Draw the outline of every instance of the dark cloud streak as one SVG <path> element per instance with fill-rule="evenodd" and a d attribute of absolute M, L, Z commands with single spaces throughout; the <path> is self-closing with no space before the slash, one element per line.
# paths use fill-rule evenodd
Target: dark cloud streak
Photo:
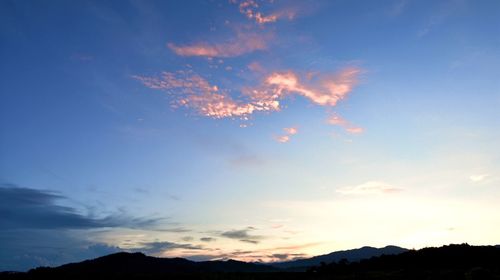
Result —
<path fill-rule="evenodd" d="M 88 214 L 82 214 L 75 208 L 57 204 L 58 201 L 67 199 L 66 197 L 52 191 L 35 189 L 20 187 L 10 184 L 4 184 L 0 186 L 0 230 L 13 229 L 81 229 L 114 228 L 118 227 L 129 228 L 154 229 L 163 218 L 152 218 L 132 217 L 122 212 L 102 217 L 98 217 Z"/>

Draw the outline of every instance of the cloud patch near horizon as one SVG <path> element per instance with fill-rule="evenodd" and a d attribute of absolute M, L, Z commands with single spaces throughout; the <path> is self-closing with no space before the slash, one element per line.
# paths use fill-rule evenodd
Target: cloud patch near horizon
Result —
<path fill-rule="evenodd" d="M 220 236 L 225 237 L 230 239 L 234 239 L 239 241 L 242 242 L 254 244 L 259 244 L 260 240 L 264 238 L 263 236 L 250 234 L 250 232 L 255 230 L 256 229 L 252 227 L 248 227 L 243 229 L 237 230 L 233 230 L 225 231 L 220 233 Z"/>
<path fill-rule="evenodd" d="M 399 188 L 383 182 L 374 181 L 370 181 L 356 186 L 344 187 L 337 189 L 336 192 L 345 195 L 370 195 L 389 194 L 401 192 L 403 189 Z"/>
<path fill-rule="evenodd" d="M 206 249 L 203 246 L 190 244 L 178 243 L 166 241 L 154 241 L 152 242 L 144 242 L 140 243 L 138 247 L 130 249 L 130 251 L 136 251 L 144 253 L 148 255 L 159 256 L 168 251 L 179 249 L 193 250 L 197 251 Z"/>

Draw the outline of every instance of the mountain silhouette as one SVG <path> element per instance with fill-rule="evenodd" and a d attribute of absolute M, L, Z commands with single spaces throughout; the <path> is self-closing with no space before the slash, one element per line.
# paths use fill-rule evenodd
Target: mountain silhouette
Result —
<path fill-rule="evenodd" d="M 454 244 L 437 248 L 433 247 L 416 250 L 409 250 L 398 255 L 384 255 L 351 263 L 345 260 L 328 264 L 323 264 L 317 267 L 313 267 L 308 271 L 322 275 L 328 275 L 328 278 L 353 279 L 500 279 L 500 250 L 499 246 L 472 246 L 465 243 L 460 245 Z"/>
<path fill-rule="evenodd" d="M 144 273 L 151 274 L 188 273 L 225 272 L 273 272 L 278 270 L 274 267 L 260 264 L 248 263 L 234 260 L 220 261 L 212 261 L 196 262 L 181 258 L 160 258 L 147 256 L 142 253 L 133 253 L 121 252 L 78 263 L 72 263 L 53 268 L 42 267 L 31 270 L 28 273 L 35 274 L 53 273 L 64 275 L 80 275 L 84 274 L 88 275 L 107 274 L 140 274 Z"/>
<path fill-rule="evenodd" d="M 117 253 L 98 258 L 77 263 L 72 263 L 56 267 L 41 267 L 31 270 L 26 273 L 0 273 L 0 279 L 181 279 L 226 280 L 237 279 L 260 279 L 264 280 L 277 279 L 289 280 L 314 279 L 320 280 L 325 279 L 416 279 L 500 279 L 500 246 L 471 246 L 467 244 L 459 245 L 449 245 L 437 248 L 426 248 L 418 250 L 409 250 L 394 246 L 389 246 L 382 248 L 364 247 L 357 249 L 336 252 L 307 259 L 277 264 L 267 265 L 230 260 L 226 261 L 212 261 L 196 262 L 180 258 L 160 258 L 147 256 L 141 253 Z M 307 265 L 320 260 L 320 264 L 300 270 L 296 265 Z M 330 259 L 336 259 L 332 262 L 324 262 Z"/>
<path fill-rule="evenodd" d="M 311 258 L 297 260 L 284 262 L 274 263 L 272 265 L 279 268 L 297 271 L 301 271 L 305 270 L 309 267 L 313 266 L 317 266 L 323 263 L 328 263 L 337 262 L 344 259 L 350 262 L 357 261 L 383 255 L 396 255 L 408 251 L 408 249 L 403 248 L 395 246 L 388 246 L 381 248 L 377 248 L 366 246 L 361 248 L 341 251 L 336 251 L 328 254 L 316 256 Z"/>

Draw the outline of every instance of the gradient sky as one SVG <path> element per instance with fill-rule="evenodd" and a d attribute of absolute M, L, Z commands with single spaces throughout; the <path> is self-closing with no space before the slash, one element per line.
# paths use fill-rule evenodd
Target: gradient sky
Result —
<path fill-rule="evenodd" d="M 0 0 L 0 270 L 22 270 L 41 265 L 56 265 L 123 250 L 140 251 L 156 256 L 176 256 L 199 260 L 231 258 L 248 261 L 278 261 L 364 246 L 397 245 L 410 248 L 465 242 L 472 244 L 500 244 L 500 1 L 493 0 L 269 1 L 248 0 L 178 1 L 14 1 Z"/>

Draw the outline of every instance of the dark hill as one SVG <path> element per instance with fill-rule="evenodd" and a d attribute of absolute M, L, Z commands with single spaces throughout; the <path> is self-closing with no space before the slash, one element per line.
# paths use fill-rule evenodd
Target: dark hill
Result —
<path fill-rule="evenodd" d="M 436 248 L 434 247 L 417 250 L 412 250 L 396 255 L 385 255 L 350 263 L 346 261 L 336 262 L 314 268 L 309 271 L 321 275 L 328 275 L 329 278 L 354 279 L 500 279 L 500 248 L 493 246 L 471 246 L 467 244 L 451 245 Z"/>
<path fill-rule="evenodd" d="M 305 272 L 294 272 L 288 269 L 281 269 L 265 265 L 248 263 L 230 260 L 222 261 L 195 262 L 180 258 L 160 258 L 150 257 L 140 253 L 118 253 L 78 263 L 68 264 L 53 268 L 44 267 L 31 270 L 26 273 L 0 273 L 0 279 L 153 279 L 173 279 L 188 280 L 192 279 L 215 280 L 250 279 L 263 280 L 279 279 L 290 280 L 312 279 L 316 280 L 329 279 L 409 279 L 500 279 L 500 248 L 496 246 L 472 246 L 465 244 L 460 245 L 450 245 L 437 248 L 426 248 L 418 250 L 407 250 L 399 254 L 386 254 L 363 259 L 367 252 L 380 252 L 381 249 L 366 247 L 353 250 L 332 253 L 324 256 L 336 255 L 343 258 L 337 261 L 328 263 L 324 262 L 317 266 L 311 267 Z M 386 247 L 388 252 L 399 247 Z M 362 258 L 356 261 L 347 261 L 349 259 Z"/>
<path fill-rule="evenodd" d="M 235 272 L 275 272 L 279 269 L 269 266 L 243 262 L 233 260 L 223 261 L 214 261 L 196 262 L 180 258 L 160 258 L 148 256 L 141 253 L 131 253 L 121 252 L 78 263 L 72 263 L 52 268 L 46 267 L 42 267 L 30 270 L 27 274 L 36 278 L 50 279 L 54 276 L 68 278 L 79 278 L 84 275 L 89 277 L 102 276 L 142 276 L 146 277 L 163 275 L 180 274 L 220 273 Z"/>
<path fill-rule="evenodd" d="M 394 246 L 388 246 L 381 248 L 377 248 L 365 246 L 361 248 L 342 251 L 338 251 L 323 255 L 317 256 L 310 258 L 278 263 L 273 263 L 272 265 L 279 268 L 285 269 L 300 270 L 304 270 L 312 266 L 317 266 L 322 263 L 328 263 L 337 262 L 343 259 L 345 259 L 351 262 L 378 256 L 385 255 L 396 255 L 408 251 L 408 250 L 400 247 Z"/>

